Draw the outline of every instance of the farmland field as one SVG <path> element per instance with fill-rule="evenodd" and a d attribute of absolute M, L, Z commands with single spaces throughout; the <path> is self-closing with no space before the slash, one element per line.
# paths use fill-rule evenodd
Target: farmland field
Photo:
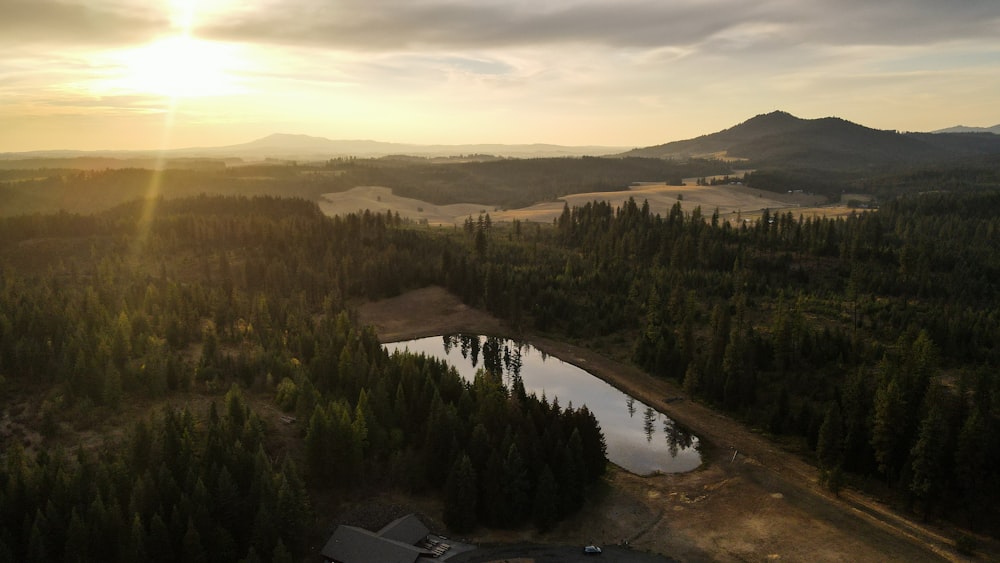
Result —
<path fill-rule="evenodd" d="M 688 214 L 700 205 L 703 215 L 710 216 L 717 208 L 721 219 L 732 222 L 753 221 L 760 217 L 765 209 L 772 214 L 790 212 L 795 216 L 812 217 L 821 216 L 832 217 L 848 215 L 853 211 L 844 205 L 823 205 L 824 197 L 802 193 L 782 194 L 757 190 L 741 185 L 698 186 L 694 178 L 688 178 L 683 186 L 674 186 L 661 183 L 642 183 L 624 191 L 578 193 L 519 209 L 498 209 L 484 204 L 468 203 L 437 205 L 415 199 L 396 196 L 389 187 L 360 186 L 345 192 L 323 194 L 320 208 L 328 215 L 339 215 L 366 209 L 376 212 L 398 212 L 401 217 L 438 226 L 460 225 L 470 216 L 474 218 L 480 213 L 489 213 L 493 221 L 521 221 L 550 223 L 560 215 L 565 205 L 580 206 L 592 201 L 605 201 L 618 208 L 631 197 L 639 203 L 648 202 L 651 212 L 665 216 L 676 203 L 680 202 L 682 209 Z"/>

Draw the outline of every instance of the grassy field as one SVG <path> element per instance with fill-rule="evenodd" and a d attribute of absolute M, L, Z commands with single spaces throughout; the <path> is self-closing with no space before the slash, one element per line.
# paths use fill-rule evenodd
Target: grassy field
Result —
<path fill-rule="evenodd" d="M 391 211 L 403 217 L 437 226 L 461 225 L 469 216 L 475 218 L 481 213 L 489 213 L 493 221 L 522 221 L 550 223 L 560 215 L 565 204 L 580 206 L 592 201 L 605 201 L 618 208 L 631 197 L 639 203 L 648 202 L 652 213 L 665 216 L 678 201 L 687 214 L 700 205 L 703 215 L 710 216 L 717 208 L 722 219 L 735 223 L 757 220 L 767 208 L 771 214 L 792 212 L 795 217 L 847 216 L 853 211 L 844 205 L 824 205 L 822 196 L 801 193 L 783 194 L 763 191 L 736 184 L 709 186 L 699 186 L 693 177 L 680 186 L 652 183 L 633 186 L 627 191 L 578 193 L 565 196 L 555 201 L 539 203 L 526 208 L 502 210 L 481 204 L 471 203 L 436 205 L 420 200 L 395 196 L 391 189 L 383 187 L 358 187 L 345 192 L 324 194 L 320 204 L 321 209 L 329 215 L 344 214 L 364 209 L 381 212 Z"/>

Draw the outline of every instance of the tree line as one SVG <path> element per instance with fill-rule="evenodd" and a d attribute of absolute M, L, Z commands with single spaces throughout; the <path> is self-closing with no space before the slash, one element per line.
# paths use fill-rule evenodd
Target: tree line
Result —
<path fill-rule="evenodd" d="M 135 166 L 118 169 L 79 170 L 37 166 L 29 170 L 0 170 L 0 197 L 5 203 L 0 212 L 4 216 L 72 210 L 85 213 L 99 213 L 130 200 L 160 196 L 172 199 L 201 195 L 294 197 L 317 201 L 325 193 L 346 191 L 357 186 L 388 186 L 398 195 L 440 204 L 476 202 L 485 206 L 510 208 L 526 206 L 573 193 L 592 191 L 623 191 L 635 180 L 679 182 L 681 178 L 732 172 L 730 166 L 720 161 L 692 159 L 684 162 L 649 158 L 565 158 L 501 159 L 467 162 L 443 162 L 419 158 L 386 157 L 371 159 L 342 159 L 310 163 L 268 163 L 226 167 L 194 167 L 153 170 Z"/>
<path fill-rule="evenodd" d="M 991 375 L 999 359 L 992 343 L 1000 333 L 995 280 L 999 265 L 1000 193 L 988 191 L 938 192 L 903 197 L 885 203 L 880 210 L 838 219 L 766 212 L 753 224 L 696 209 L 686 213 L 679 203 L 665 216 L 651 214 L 647 205 L 630 201 L 618 209 L 599 201 L 565 211 L 550 228 L 514 226 L 502 231 L 485 219 L 466 222 L 464 251 L 451 249 L 444 263 L 443 282 L 469 303 L 480 306 L 526 330 L 542 331 L 600 346 L 615 334 L 631 345 L 629 359 L 650 372 L 680 382 L 691 395 L 780 436 L 795 437 L 816 456 L 833 489 L 847 480 L 868 488 L 881 481 L 883 491 L 925 515 L 955 517 L 980 526 L 997 520 L 986 499 L 996 499 L 996 469 L 1000 447 L 995 438 L 997 379 Z"/>
<path fill-rule="evenodd" d="M 264 422 L 247 407 L 237 386 L 226 394 L 221 412 L 213 401 L 206 418 L 196 417 L 189 408 L 163 410 L 148 419 L 139 420 L 120 444 L 109 443 L 97 452 L 80 447 L 73 451 L 41 449 L 31 457 L 17 443 L 7 450 L 0 479 L 0 561 L 100 560 L 105 561 L 292 561 L 310 525 L 311 509 L 309 494 L 291 458 L 276 466 L 264 449 Z"/>

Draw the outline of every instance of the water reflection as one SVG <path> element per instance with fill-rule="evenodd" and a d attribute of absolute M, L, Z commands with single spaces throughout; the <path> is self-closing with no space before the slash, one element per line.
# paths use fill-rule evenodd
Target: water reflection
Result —
<path fill-rule="evenodd" d="M 646 407 L 644 412 L 643 423 L 644 432 L 646 433 L 647 442 L 651 442 L 654 432 L 654 421 L 656 412 L 650 407 Z"/>
<path fill-rule="evenodd" d="M 675 423 L 672 419 L 664 418 L 663 425 L 663 431 L 665 435 L 669 451 L 672 456 L 676 456 L 678 451 L 691 448 L 695 443 L 696 439 L 692 434 Z"/>
<path fill-rule="evenodd" d="M 386 344 L 388 352 L 407 349 L 449 361 L 466 381 L 472 381 L 480 368 L 501 380 L 509 388 L 522 387 L 527 391 L 564 405 L 586 405 L 600 423 L 607 444 L 608 458 L 614 463 L 637 474 L 686 472 L 695 469 L 700 463 L 697 438 L 661 413 L 575 366 L 547 356 L 531 346 L 502 338 L 470 335 L 451 335 Z M 656 436 L 662 427 L 664 440 Z M 640 410 L 642 414 L 641 420 L 634 415 Z"/>

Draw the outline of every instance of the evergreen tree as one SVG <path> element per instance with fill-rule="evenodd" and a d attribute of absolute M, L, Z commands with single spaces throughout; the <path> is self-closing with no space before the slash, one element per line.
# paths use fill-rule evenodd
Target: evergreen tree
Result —
<path fill-rule="evenodd" d="M 927 414 L 921 423 L 918 438 L 910 453 L 912 461 L 912 478 L 909 484 L 910 491 L 925 503 L 925 507 L 928 511 L 942 493 L 947 482 L 948 447 L 949 439 L 947 422 L 942 404 L 944 399 L 942 395 L 944 391 L 933 385 L 928 391 L 925 401 L 927 408 Z"/>
<path fill-rule="evenodd" d="M 139 514 L 134 514 L 131 527 L 128 545 L 125 550 L 125 555 L 124 559 L 130 561 L 143 561 L 147 559 L 146 544 L 146 533 Z"/>
<path fill-rule="evenodd" d="M 174 561 L 173 543 L 171 539 L 169 531 L 159 512 L 153 515 L 150 525 L 147 546 L 147 552 L 153 561 L 168 563 Z"/>
<path fill-rule="evenodd" d="M 293 563 L 293 557 L 280 538 L 276 543 L 271 560 L 272 563 Z"/>
<path fill-rule="evenodd" d="M 559 460 L 558 479 L 560 491 L 560 512 L 562 516 L 575 512 L 583 505 L 586 482 L 585 465 L 582 458 L 582 445 L 578 431 L 574 430 L 568 443 L 563 447 L 562 454 Z"/>
<path fill-rule="evenodd" d="M 991 459 L 995 457 L 991 447 L 995 442 L 991 437 L 989 427 L 979 409 L 973 408 L 964 422 L 959 435 L 955 455 L 955 473 L 958 479 L 958 487 L 962 492 L 963 499 L 970 515 L 981 515 L 991 497 L 996 493 L 996 471 L 991 466 Z M 973 525 L 979 525 L 978 521 L 974 518 Z"/>
<path fill-rule="evenodd" d="M 89 560 L 89 550 L 87 529 L 79 516 L 77 510 L 73 508 L 71 514 L 68 528 L 66 532 L 66 538 L 64 552 L 66 560 L 74 562 L 81 562 Z"/>
<path fill-rule="evenodd" d="M 828 471 L 842 464 L 843 458 L 843 425 L 839 405 L 831 404 L 828 409 L 820 427 L 816 451 L 818 461 L 821 468 Z"/>
<path fill-rule="evenodd" d="M 40 510 L 36 512 L 33 524 L 30 529 L 27 545 L 27 561 L 33 563 L 44 563 L 51 560 L 50 538 L 49 534 L 48 525 Z"/>
<path fill-rule="evenodd" d="M 444 522 L 455 533 L 468 533 L 475 529 L 477 522 L 477 498 L 478 494 L 476 472 L 468 455 L 464 454 L 457 458 L 448 475 L 445 487 Z"/>
<path fill-rule="evenodd" d="M 874 470 L 874 460 L 870 438 L 870 422 L 872 407 L 872 391 L 866 373 L 860 369 L 850 373 L 844 387 L 843 396 L 844 450 L 844 468 L 849 471 L 854 471 L 863 474 Z"/>
<path fill-rule="evenodd" d="M 843 425 L 839 406 L 835 403 L 830 405 L 819 429 L 816 451 L 821 473 L 821 480 L 831 492 L 838 495 L 843 481 L 844 444 L 843 435 Z"/>
<path fill-rule="evenodd" d="M 263 561 L 258 554 L 254 546 L 250 546 L 247 553 L 246 557 L 241 560 L 242 563 L 263 563 Z"/>
<path fill-rule="evenodd" d="M 891 483 L 898 475 L 904 461 L 907 445 L 905 441 L 905 432 L 906 406 L 903 396 L 895 379 L 891 379 L 888 383 L 878 389 L 875 397 L 874 408 L 874 418 L 871 436 L 871 442 L 879 470 Z"/>
<path fill-rule="evenodd" d="M 549 531 L 557 520 L 559 503 L 558 488 L 555 478 L 548 464 L 545 464 L 540 472 L 536 488 L 532 514 L 533 522 L 540 532 Z"/>
<path fill-rule="evenodd" d="M 184 561 L 195 563 L 201 563 L 207 561 L 206 555 L 198 531 L 194 526 L 193 522 L 189 518 L 187 528 L 183 538 L 182 552 Z"/>
<path fill-rule="evenodd" d="M 528 473 L 528 469 L 517 447 L 516 443 L 512 443 L 503 462 L 503 473 L 502 488 L 505 501 L 504 505 L 505 509 L 501 515 L 501 525 L 511 527 L 524 520 L 531 510 L 531 484 Z"/>

